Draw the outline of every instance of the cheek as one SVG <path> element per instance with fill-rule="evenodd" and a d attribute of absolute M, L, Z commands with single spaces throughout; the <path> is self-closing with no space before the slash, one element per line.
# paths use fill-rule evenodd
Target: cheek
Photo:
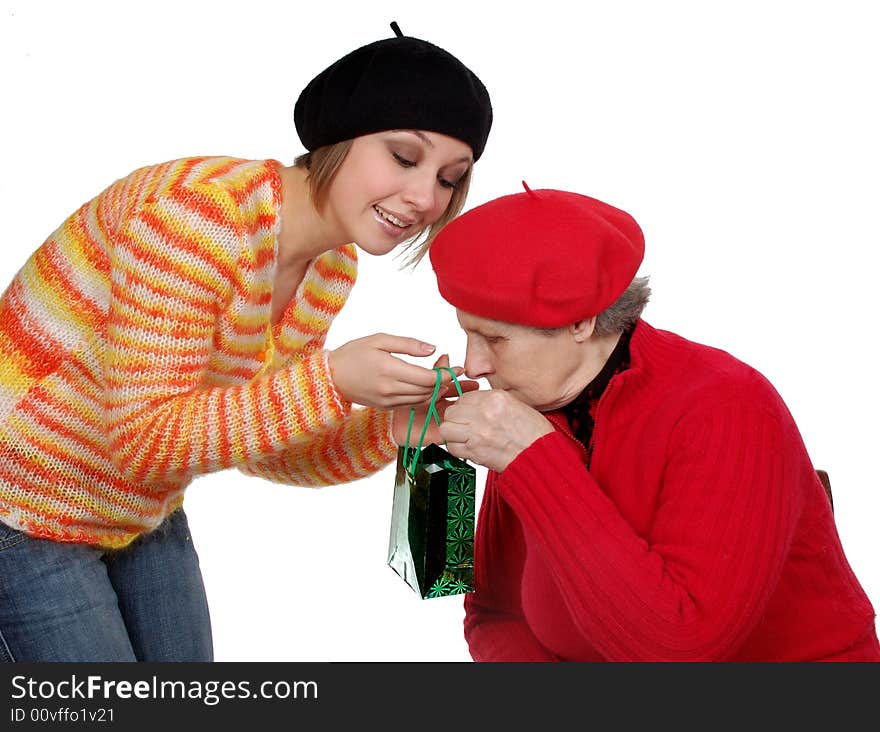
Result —
<path fill-rule="evenodd" d="M 430 223 L 433 223 L 439 219 L 446 211 L 452 199 L 452 190 L 441 187 L 441 191 L 435 198 L 436 203 L 430 213 Z"/>
<path fill-rule="evenodd" d="M 511 348 L 509 344 L 502 356 L 496 359 L 495 371 L 507 384 L 523 394 L 530 394 L 543 389 L 543 385 L 546 378 L 546 369 L 542 357 L 538 351 L 525 348 Z"/>
<path fill-rule="evenodd" d="M 540 402 L 551 401 L 557 397 L 564 380 L 564 363 L 560 360 L 560 355 L 547 343 L 537 343 L 529 350 L 528 354 L 521 354 L 521 361 L 524 365 L 523 375 L 527 377 L 532 391 Z"/>
<path fill-rule="evenodd" d="M 357 151 L 353 147 L 336 173 L 331 184 L 330 193 L 335 199 L 336 206 L 341 209 L 353 207 L 357 202 L 370 199 L 372 190 L 376 187 L 377 179 L 381 177 L 375 172 L 382 169 L 366 155 Z"/>
<path fill-rule="evenodd" d="M 327 200 L 328 204 L 334 211 L 339 212 L 345 211 L 347 206 L 352 201 L 352 191 L 353 181 L 344 166 L 338 170 L 336 175 L 333 179 L 328 190 Z"/>
<path fill-rule="evenodd" d="M 328 209 L 336 216 L 337 220 L 351 224 L 360 219 L 371 208 L 373 199 L 368 181 L 355 177 L 340 170 L 330 187 L 328 197 Z"/>

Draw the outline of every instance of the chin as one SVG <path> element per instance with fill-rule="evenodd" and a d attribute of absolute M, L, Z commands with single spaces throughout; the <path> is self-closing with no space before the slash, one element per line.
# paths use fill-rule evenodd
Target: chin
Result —
<path fill-rule="evenodd" d="M 368 245 L 363 245 L 356 242 L 358 249 L 367 254 L 374 256 L 384 256 L 394 249 L 373 247 Z"/>
<path fill-rule="evenodd" d="M 505 391 L 518 401 L 532 408 L 537 409 L 533 400 L 526 395 L 511 387 L 500 387 L 500 389 Z"/>
<path fill-rule="evenodd" d="M 549 403 L 535 398 L 529 395 L 510 390 L 512 396 L 527 406 L 537 411 L 542 412 L 551 411 L 557 408 L 555 403 Z"/>
<path fill-rule="evenodd" d="M 388 254 L 395 250 L 399 245 L 399 243 L 389 242 L 372 242 L 368 240 L 362 240 L 354 239 L 353 241 L 360 250 L 373 256 L 383 256 Z"/>

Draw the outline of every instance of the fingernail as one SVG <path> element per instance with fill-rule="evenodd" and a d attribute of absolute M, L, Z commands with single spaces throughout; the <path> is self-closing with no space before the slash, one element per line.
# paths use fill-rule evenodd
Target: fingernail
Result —
<path fill-rule="evenodd" d="M 427 343 L 422 343 L 423 350 L 427 353 L 431 353 L 435 350 L 435 346 Z"/>

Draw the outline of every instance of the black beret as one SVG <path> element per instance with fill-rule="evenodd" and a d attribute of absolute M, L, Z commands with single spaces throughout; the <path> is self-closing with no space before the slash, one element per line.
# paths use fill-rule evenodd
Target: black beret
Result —
<path fill-rule="evenodd" d="M 482 155 L 492 123 L 492 110 L 488 92 L 480 79 L 452 54 L 424 40 L 399 35 L 360 47 L 338 60 L 315 77 L 301 93 L 295 105 L 294 118 L 298 134 L 305 148 L 310 151 L 326 145 L 389 129 L 420 129 L 442 133 L 466 142 L 472 148 L 474 161 Z M 399 34 L 395 23 L 391 26 Z"/>

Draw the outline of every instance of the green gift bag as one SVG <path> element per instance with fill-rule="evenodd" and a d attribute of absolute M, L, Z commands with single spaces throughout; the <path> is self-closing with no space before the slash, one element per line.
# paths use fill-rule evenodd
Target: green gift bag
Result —
<path fill-rule="evenodd" d="M 437 380 L 425 424 L 417 447 L 409 447 L 414 410 L 410 414 L 406 445 L 399 447 L 393 500 L 388 563 L 423 599 L 472 592 L 474 588 L 473 573 L 476 469 L 436 444 L 421 447 L 431 418 L 440 421 L 435 405 L 441 382 L 441 371 L 437 367 Z M 460 396 L 462 392 L 454 371 L 448 369 Z"/>

